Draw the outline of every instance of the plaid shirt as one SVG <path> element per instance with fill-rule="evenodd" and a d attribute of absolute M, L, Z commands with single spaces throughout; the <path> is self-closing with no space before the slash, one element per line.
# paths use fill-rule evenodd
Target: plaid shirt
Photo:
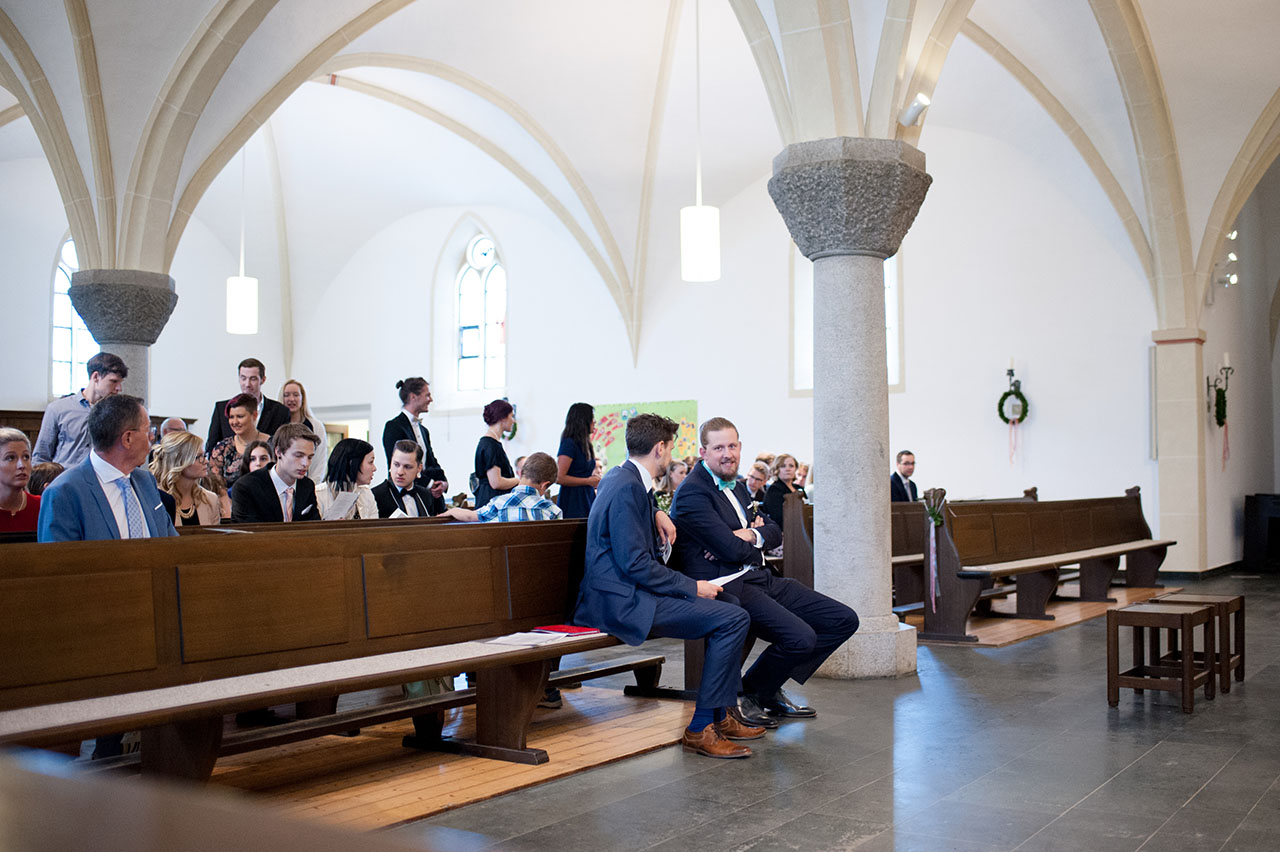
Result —
<path fill-rule="evenodd" d="M 559 507 L 544 497 L 540 496 L 534 488 L 529 486 L 518 486 L 510 492 L 495 498 L 477 511 L 479 522 L 510 522 L 534 520 L 553 520 L 562 518 L 562 512 Z"/>

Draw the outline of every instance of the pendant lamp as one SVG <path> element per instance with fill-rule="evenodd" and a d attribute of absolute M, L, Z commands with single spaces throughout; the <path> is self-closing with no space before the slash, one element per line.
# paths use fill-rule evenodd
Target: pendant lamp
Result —
<path fill-rule="evenodd" d="M 717 282 L 721 276 L 720 247 L 720 210 L 716 207 L 702 204 L 701 114 L 700 45 L 700 0 L 695 3 L 695 90 L 696 114 L 695 204 L 680 209 L 681 267 L 681 279 L 686 282 Z"/>
<path fill-rule="evenodd" d="M 226 294 L 226 330 L 228 334 L 247 335 L 258 334 L 258 278 L 245 276 L 245 167 L 246 153 L 242 147 L 241 156 L 242 173 L 241 192 L 241 212 L 239 258 L 239 275 L 227 277 Z"/>

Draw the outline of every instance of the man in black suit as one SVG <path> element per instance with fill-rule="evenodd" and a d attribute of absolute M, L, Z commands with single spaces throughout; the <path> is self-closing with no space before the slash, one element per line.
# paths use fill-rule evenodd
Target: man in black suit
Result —
<path fill-rule="evenodd" d="M 914 472 L 915 462 L 913 452 L 904 449 L 896 454 L 897 473 L 891 474 L 890 480 L 891 492 L 891 502 L 915 502 L 918 498 L 916 485 L 910 479 Z"/>
<path fill-rule="evenodd" d="M 738 430 L 728 419 L 715 417 L 700 426 L 701 462 L 696 465 L 676 492 L 670 512 L 678 533 L 675 545 L 675 565 L 692 578 L 714 580 L 748 567 L 750 571 L 724 585 L 726 593 L 736 597 L 751 617 L 751 633 L 771 643 L 742 677 L 743 696 L 739 699 L 738 714 L 749 723 L 760 718 L 777 717 L 811 718 L 817 712 L 792 700 L 781 687 L 788 678 L 803 684 L 821 664 L 858 629 L 859 620 L 853 609 L 794 580 L 777 577 L 764 567 L 763 550 L 775 548 L 782 542 L 782 532 L 772 520 L 753 512 L 745 483 L 736 480 L 740 458 Z"/>
<path fill-rule="evenodd" d="M 412 439 L 396 441 L 390 458 L 388 479 L 371 489 L 376 502 L 380 518 L 387 518 L 398 510 L 410 517 L 425 517 L 432 514 L 429 509 L 432 496 L 430 492 L 420 487 L 417 481 L 422 467 L 423 449 Z"/>
<path fill-rule="evenodd" d="M 445 511 L 444 495 L 448 488 L 447 478 L 432 449 L 428 430 L 419 421 L 419 416 L 427 412 L 432 399 L 428 383 L 423 377 L 411 377 L 397 382 L 396 386 L 403 405 L 402 412 L 384 425 L 383 442 L 385 453 L 390 467 L 396 443 L 402 440 L 409 440 L 418 444 L 422 451 L 421 466 L 416 484 L 432 516 Z"/>
<path fill-rule="evenodd" d="M 274 435 L 277 429 L 290 420 L 290 412 L 282 403 L 264 397 L 260 386 L 265 378 L 265 368 L 262 362 L 255 358 L 247 358 L 238 365 L 238 376 L 241 392 L 254 397 L 258 402 L 257 428 L 268 435 Z M 233 435 L 226 412 L 227 399 L 216 403 L 211 419 L 206 448 L 207 455 L 218 442 Z"/>
<path fill-rule="evenodd" d="M 301 521 L 321 520 L 316 500 L 314 483 L 306 476 L 319 438 L 303 424 L 288 423 L 280 427 L 273 439 L 276 463 L 240 477 L 232 490 L 232 522 L 238 523 Z"/>

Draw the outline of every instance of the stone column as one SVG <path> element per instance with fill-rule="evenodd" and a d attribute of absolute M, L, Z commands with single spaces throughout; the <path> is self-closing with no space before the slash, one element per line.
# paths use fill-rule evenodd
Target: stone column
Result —
<path fill-rule="evenodd" d="M 172 277 L 166 274 L 138 270 L 86 269 L 73 274 L 69 294 L 75 308 L 102 349 L 121 357 L 130 371 L 123 385 L 123 392 L 139 396 L 145 401 L 149 398 L 149 347 L 154 344 L 172 312 L 178 299 Z"/>
<path fill-rule="evenodd" d="M 821 488 L 814 507 L 814 582 L 817 589 L 854 607 L 862 621 L 858 633 L 829 659 L 819 673 L 832 677 L 899 676 L 916 670 L 916 630 L 901 624 L 892 612 L 890 511 L 888 477 L 893 468 L 889 440 L 883 261 L 896 253 L 931 183 L 922 152 L 900 141 L 843 137 L 793 144 L 776 157 L 768 189 L 799 250 L 814 262 L 814 464 L 821 480 L 835 486 Z"/>
<path fill-rule="evenodd" d="M 1206 430 L 1208 422 L 1202 351 L 1206 333 L 1197 328 L 1155 330 L 1152 336 L 1156 344 L 1156 401 L 1159 514 L 1158 538 L 1176 540 L 1179 544 L 1169 549 L 1162 571 L 1203 572 L 1207 567 L 1206 490 Z M 1144 501 L 1144 512 L 1151 518 L 1149 501 Z"/>

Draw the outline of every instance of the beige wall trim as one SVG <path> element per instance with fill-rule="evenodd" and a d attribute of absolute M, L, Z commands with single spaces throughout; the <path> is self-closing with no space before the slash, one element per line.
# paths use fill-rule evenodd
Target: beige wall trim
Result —
<path fill-rule="evenodd" d="M 81 254 L 82 268 L 100 268 L 101 259 L 98 247 L 96 222 L 93 200 L 55 95 L 38 61 L 23 37 L 6 13 L 0 8 L 0 39 L 10 50 L 27 85 L 0 55 L 0 84 L 14 95 L 31 122 L 48 160 L 66 210 L 70 229 L 78 248 L 83 244 L 86 250 Z"/>
<path fill-rule="evenodd" d="M 1203 344 L 1207 338 L 1206 332 L 1198 327 L 1187 327 L 1183 328 L 1160 329 L 1152 332 L 1152 339 L 1157 344 L 1198 343 Z"/>
<path fill-rule="evenodd" d="M 888 0 L 876 56 L 866 118 L 866 135 L 875 138 L 896 138 L 896 118 L 905 69 L 909 38 L 915 15 L 916 0 Z"/>
<path fill-rule="evenodd" d="M 16 104 L 0 111 L 0 128 L 24 116 L 25 112 L 20 104 Z"/>
<path fill-rule="evenodd" d="M 1157 316 L 1160 327 L 1178 327 L 1195 320 L 1199 315 L 1198 294 L 1193 284 L 1193 264 L 1180 162 L 1163 84 L 1137 0 L 1089 0 L 1113 63 L 1125 102 L 1136 144 L 1148 218 L 1148 232 L 1157 284 Z"/>
<path fill-rule="evenodd" d="M 82 95 L 84 104 L 97 195 L 98 233 L 102 268 L 115 268 L 117 217 L 115 185 L 109 136 L 95 44 L 85 0 L 65 0 L 66 12 L 73 39 Z"/>
<path fill-rule="evenodd" d="M 283 190 L 283 181 L 277 146 L 271 122 L 267 121 L 263 127 L 263 137 L 272 199 L 277 241 L 276 241 L 281 307 L 281 328 L 284 365 L 286 375 L 293 375 L 294 341 L 294 318 L 286 202 Z"/>
<path fill-rule="evenodd" d="M 319 44 L 267 91 L 214 148 L 195 170 L 185 186 L 181 190 L 172 212 L 164 242 L 164 270 L 169 268 L 187 222 L 209 185 L 234 155 L 290 94 L 314 75 L 320 66 L 357 37 L 382 20 L 409 4 L 413 0 L 381 0 L 346 24 Z"/>
<path fill-rule="evenodd" d="M 394 91 L 350 78 L 336 76 L 324 77 L 324 84 L 331 84 L 379 99 L 426 118 L 474 145 L 509 171 L 535 194 L 561 222 L 577 242 L 597 270 L 620 310 L 625 326 L 629 331 L 634 328 L 627 285 L 615 277 L 606 260 L 583 227 L 553 193 L 502 147 L 453 118 L 428 106 Z"/>
<path fill-rule="evenodd" d="M 123 203 L 119 259 L 126 268 L 167 272 L 170 260 L 164 248 L 179 175 L 192 134 L 212 93 L 247 40 L 275 5 L 277 0 L 221 0 L 207 15 L 183 49 L 168 76 L 147 119 L 132 164 Z"/>
<path fill-rule="evenodd" d="M 1148 280 L 1153 300 L 1157 297 L 1151 248 L 1141 222 L 1127 195 L 1089 136 L 1062 103 L 1032 71 L 1022 63 L 1001 43 L 971 20 L 965 20 L 961 32 L 1005 68 L 1040 104 L 1059 126 L 1084 160 L 1108 198 L 1127 233 Z"/>
<path fill-rule="evenodd" d="M 784 147 L 795 141 L 794 123 L 785 75 L 776 44 L 759 8 L 754 0 L 730 0 L 730 5 L 736 16 L 756 62 L 778 129 L 781 142 Z"/>
<path fill-rule="evenodd" d="M 633 265 L 634 275 L 631 288 L 631 351 L 634 367 L 638 362 L 638 352 L 643 314 L 643 294 L 646 281 L 649 233 L 652 216 L 652 196 L 662 132 L 668 99 L 675 46 L 683 9 L 683 0 L 673 0 L 669 5 L 646 142 L 638 210 L 637 232 Z"/>
<path fill-rule="evenodd" d="M 1214 267 L 1221 254 L 1226 235 L 1256 186 L 1280 152 L 1280 90 L 1276 91 L 1257 118 L 1228 170 L 1209 214 L 1196 261 L 1195 273 L 1199 297 L 1198 308 L 1203 312 L 1205 295 L 1214 283 Z"/>
<path fill-rule="evenodd" d="M 950 49 L 962 27 L 975 0 L 947 0 L 938 13 L 916 65 L 909 85 L 894 104 L 894 109 L 899 111 L 919 93 L 932 97 Z M 895 114 L 893 118 L 897 137 L 913 145 L 917 144 L 927 116 L 927 111 L 912 127 L 904 127 L 897 123 Z"/>

